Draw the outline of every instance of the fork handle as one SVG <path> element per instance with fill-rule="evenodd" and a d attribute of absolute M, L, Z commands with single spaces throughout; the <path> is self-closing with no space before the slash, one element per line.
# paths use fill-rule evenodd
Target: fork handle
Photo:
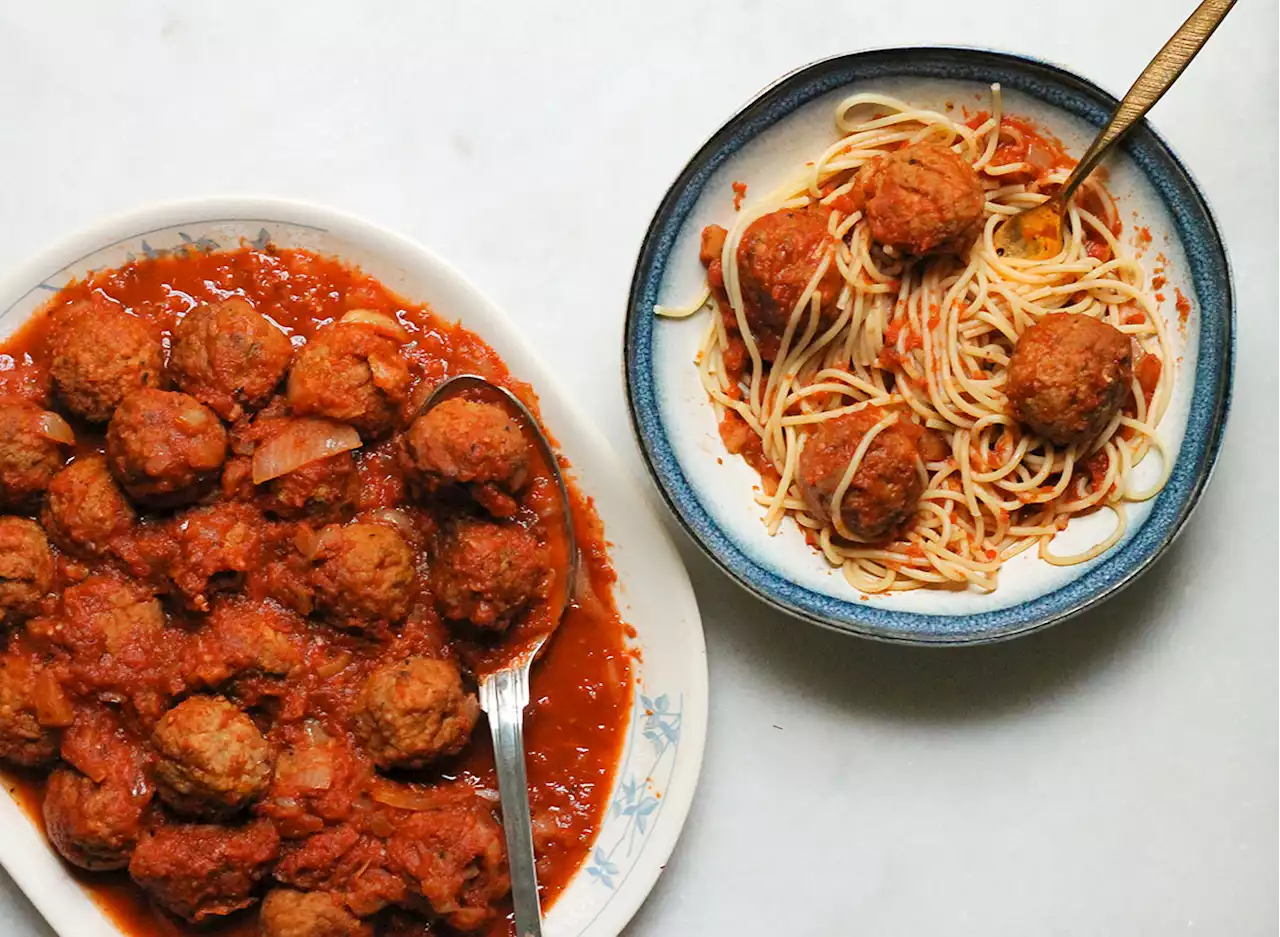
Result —
<path fill-rule="evenodd" d="M 1184 70 L 1234 5 L 1237 0 L 1204 0 L 1155 56 L 1123 98 L 1108 124 L 1095 139 L 1065 184 L 1060 197 L 1065 201 L 1091 172 L 1113 144 L 1132 128 L 1162 96 Z"/>
<path fill-rule="evenodd" d="M 488 717 L 493 744 L 511 879 L 517 937 L 542 937 L 541 916 L 533 843 L 523 736 L 524 711 L 529 699 L 529 666 L 530 660 L 517 662 L 485 676 L 479 686 L 480 703 Z"/>

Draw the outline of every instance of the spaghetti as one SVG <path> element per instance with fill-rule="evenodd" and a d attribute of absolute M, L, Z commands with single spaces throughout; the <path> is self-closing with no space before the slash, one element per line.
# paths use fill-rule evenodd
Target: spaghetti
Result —
<path fill-rule="evenodd" d="M 1043 201 L 1065 181 L 1073 164 L 1058 142 L 1002 111 L 1000 88 L 992 85 L 992 112 L 964 122 L 879 94 L 854 94 L 838 104 L 834 121 L 842 136 L 783 187 L 741 211 L 717 254 L 723 284 L 684 309 L 656 308 L 660 316 L 687 317 L 715 304 L 697 359 L 702 382 L 718 413 L 723 439 L 759 471 L 764 482 L 756 496 L 771 536 L 791 517 L 827 560 L 859 591 L 873 593 L 925 587 L 995 589 L 1002 563 L 1034 546 L 1045 563 L 1070 566 L 1096 557 L 1120 541 L 1126 528 L 1125 504 L 1150 499 L 1162 488 L 1172 464 L 1155 431 L 1173 393 L 1168 332 L 1140 265 L 1118 240 L 1120 227 L 1114 203 L 1097 178 L 1088 179 L 1068 208 L 1063 252 L 1045 262 L 1004 259 L 996 250 L 992 235 L 1003 218 Z M 1129 337 L 1136 350 L 1126 401 L 1089 440 L 1058 446 L 1018 421 L 1006 392 L 1010 359 L 1023 332 L 1055 313 L 1094 317 Z M 855 193 L 863 167 L 917 143 L 945 146 L 976 169 L 983 193 L 978 231 L 962 251 L 917 257 L 877 242 Z M 825 211 L 826 245 L 777 336 L 751 326 L 740 250 L 748 227 L 774 212 Z M 919 494 L 909 518 L 884 536 L 863 537 L 845 523 L 842 507 L 877 438 L 889 440 L 896 427 L 922 439 L 914 464 Z M 801 454 L 821 424 L 861 411 L 867 425 L 832 493 L 830 512 L 815 511 L 800 485 Z M 1117 516 L 1114 532 L 1090 548 L 1067 556 L 1053 552 L 1050 544 L 1071 518 L 1107 507 Z M 1139 489 L 1132 473 L 1153 448 L 1159 450 L 1163 468 L 1156 483 Z"/>

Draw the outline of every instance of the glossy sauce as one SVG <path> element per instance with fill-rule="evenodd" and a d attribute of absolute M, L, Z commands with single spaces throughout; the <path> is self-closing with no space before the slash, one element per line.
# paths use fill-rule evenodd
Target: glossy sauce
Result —
<path fill-rule="evenodd" d="M 534 671 L 525 728 L 531 808 L 540 827 L 539 872 L 545 908 L 554 900 L 586 858 L 604 812 L 626 730 L 631 703 L 631 653 L 612 596 L 614 579 L 600 523 L 590 502 L 570 483 L 575 529 L 582 555 L 577 596 Z M 306 252 L 265 248 L 205 254 L 198 251 L 138 261 L 118 269 L 98 273 L 59 292 L 46 312 L 96 293 L 159 325 L 167 335 L 184 314 L 197 305 L 242 295 L 287 332 L 295 345 L 353 308 L 373 309 L 394 315 L 410 335 L 403 351 L 417 380 L 411 399 L 420 402 L 435 384 L 452 374 L 475 373 L 509 388 L 537 413 L 537 400 L 531 388 L 511 377 L 501 360 L 478 336 L 390 293 L 379 282 L 337 261 Z M 193 933 L 197 929 L 155 911 L 124 873 L 90 874 L 67 866 L 126 933 L 138 937 Z M 38 315 L 0 348 L 0 393 L 24 393 L 42 362 L 48 315 Z M 386 443 L 360 451 L 360 512 L 404 504 L 405 490 Z M 496 789 L 491 746 L 483 719 L 464 754 L 435 769 L 397 776 L 408 781 L 461 780 L 479 788 Z M 535 460 L 525 509 L 543 521 L 556 575 L 563 578 L 564 550 L 551 530 L 556 513 L 553 483 L 546 466 Z M 310 675 L 306 706 L 323 709 L 327 699 L 336 711 L 348 706 L 366 672 L 358 661 L 330 679 Z M 439 626 L 409 622 L 397 642 L 411 651 L 443 641 L 465 661 L 493 655 L 491 651 L 455 638 Z M 38 773 L 8 772 L 5 786 L 38 824 L 44 779 Z M 228 937 L 257 933 L 256 913 L 249 910 L 198 932 Z M 101 449 L 102 437 L 77 423 L 77 455 Z M 328 645 L 308 650 L 309 659 L 321 659 L 327 653 L 351 653 L 355 645 L 336 635 Z M 515 639 L 551 620 L 544 608 L 532 614 Z M 502 935 L 514 930 L 507 916 L 490 931 Z"/>

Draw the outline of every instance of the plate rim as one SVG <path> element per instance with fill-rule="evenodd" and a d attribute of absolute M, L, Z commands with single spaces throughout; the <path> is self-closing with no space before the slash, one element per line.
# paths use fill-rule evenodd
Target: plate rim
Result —
<path fill-rule="evenodd" d="M 414 257 L 435 276 L 468 295 L 521 350 L 529 374 L 516 375 L 532 384 L 540 399 L 553 397 L 584 438 L 579 450 L 591 450 L 593 460 L 602 462 L 612 485 L 622 484 L 644 502 L 644 483 L 628 467 L 518 325 L 518 321 L 448 259 L 415 238 L 350 213 L 311 201 L 267 195 L 229 194 L 160 200 L 110 214 L 52 241 L 0 277 L 0 300 L 7 304 L 0 315 L 44 284 L 49 276 L 97 252 L 183 223 L 211 224 L 272 219 L 289 225 L 319 228 L 369 244 L 374 253 L 392 247 Z M 696 626 L 686 636 L 693 659 L 687 662 L 692 683 L 683 690 L 693 705 L 681 727 L 681 751 L 688 751 L 673 771 L 672 782 L 680 787 L 664 791 L 662 816 L 674 818 L 662 827 L 654 826 L 628 878 L 638 883 L 621 901 L 617 890 L 579 933 L 597 935 L 620 933 L 652 893 L 684 829 L 702 777 L 709 717 L 709 671 L 701 610 L 686 567 L 670 533 L 657 512 L 649 508 L 651 534 L 664 545 L 674 567 L 681 573 L 689 613 Z M 20 863 L 4 862 L 0 854 L 0 864 L 55 933 L 78 933 L 79 920 L 67 920 L 56 898 L 61 890 L 71 885 L 97 906 L 91 895 L 68 873 L 63 880 L 50 879 Z M 584 496 L 592 495 L 578 468 L 582 460 L 572 457 L 573 474 Z M 576 869 L 570 883 L 585 875 L 590 856 Z M 622 748 L 612 784 L 620 783 Z M 36 824 L 18 807 L 29 827 L 39 833 Z M 640 682 L 632 683 L 633 713 Z M 103 914 L 114 933 L 120 929 Z"/>
<path fill-rule="evenodd" d="M 1175 171 L 1172 181 L 1181 182 L 1203 216 L 1207 243 L 1221 258 L 1223 308 L 1217 314 L 1222 332 L 1219 372 L 1212 393 L 1212 417 L 1201 450 L 1192 454 L 1200 463 L 1159 542 L 1108 584 L 1090 589 L 1058 610 L 1047 609 L 1010 626 L 967 632 L 916 630 L 867 623 L 854 616 L 833 618 L 784 598 L 760 580 L 772 580 L 827 604 L 869 611 L 870 617 L 887 620 L 954 620 L 1012 613 L 1088 582 L 1103 566 L 1096 566 L 1055 589 L 1005 608 L 968 615 L 938 615 L 894 609 L 876 609 L 816 592 L 759 563 L 737 546 L 710 514 L 687 479 L 657 409 L 654 378 L 652 423 L 659 429 L 683 488 L 679 497 L 670 488 L 645 425 L 637 392 L 636 332 L 647 275 L 661 252 L 657 245 L 663 226 L 693 178 L 758 110 L 763 110 L 774 96 L 831 68 L 877 59 L 892 63 L 920 57 L 950 58 L 949 65 L 967 64 L 1044 74 L 1057 89 L 1086 94 L 1114 109 L 1120 100 L 1096 82 L 1059 63 L 1018 52 L 979 46 L 938 44 L 870 47 L 827 56 L 794 68 L 763 87 L 721 123 L 682 166 L 658 202 L 638 249 L 629 288 L 623 334 L 622 376 L 632 432 L 651 481 L 686 535 L 735 584 L 776 610 L 827 630 L 886 643 L 931 647 L 975 646 L 1007 641 L 1052 627 L 1094 608 L 1125 589 L 1154 565 L 1181 535 L 1215 471 L 1231 407 L 1236 353 L 1237 315 L 1232 261 L 1219 221 L 1198 181 L 1178 154 L 1146 117 L 1120 145 L 1128 153 L 1136 136 L 1144 134 Z M 692 503 L 702 524 L 715 530 L 724 542 L 728 559 L 701 536 L 685 502 Z M 832 89 L 809 95 L 805 101 L 773 119 L 762 131 Z M 1195 417 L 1195 380 L 1188 426 Z M 1057 103 L 1045 102 L 1056 110 L 1065 110 Z M 943 81 L 948 76 L 922 75 Z"/>

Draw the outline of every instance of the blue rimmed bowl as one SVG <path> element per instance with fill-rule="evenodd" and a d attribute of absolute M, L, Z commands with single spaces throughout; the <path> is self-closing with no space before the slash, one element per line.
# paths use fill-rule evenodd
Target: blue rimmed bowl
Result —
<path fill-rule="evenodd" d="M 1089 81 L 1055 65 L 1008 53 L 962 48 L 895 48 L 848 54 L 814 63 L 781 78 L 730 118 L 690 160 L 663 198 L 645 236 L 631 286 L 625 332 L 625 375 L 632 422 L 647 466 L 669 507 L 695 541 L 722 570 L 766 602 L 803 620 L 860 636 L 909 643 L 950 645 L 982 643 L 1019 636 L 1069 618 L 1113 595 L 1151 566 L 1181 530 L 1212 474 L 1228 412 L 1232 374 L 1234 306 L 1229 262 L 1216 223 L 1198 187 L 1169 145 L 1144 121 L 1105 164 L 1127 237 L 1150 275 L 1158 265 L 1167 282 L 1160 292 L 1177 359 L 1174 396 L 1160 427 L 1161 442 L 1177 458 L 1167 485 L 1154 500 L 1128 507 L 1127 533 L 1115 547 L 1091 562 L 1064 568 L 1043 563 L 1030 550 L 1005 564 L 995 593 L 923 590 L 887 596 L 861 596 L 807 544 L 792 523 L 774 538 L 767 535 L 751 493 L 760 480 L 743 462 L 726 454 L 694 363 L 706 319 L 664 320 L 653 315 L 654 304 L 680 305 L 695 297 L 705 280 L 697 253 L 701 227 L 733 218 L 733 182 L 746 182 L 749 192 L 768 191 L 834 139 L 833 113 L 836 102 L 850 93 L 875 90 L 927 107 L 959 113 L 989 108 L 991 83 L 1002 85 L 1005 112 L 1030 117 L 1080 155 L 1117 105 L 1116 99 Z M 1073 520 L 1056 548 L 1065 552 L 1101 540 L 1116 520 L 1106 511 Z M 1158 454 L 1152 454 L 1139 470 L 1157 471 Z"/>

